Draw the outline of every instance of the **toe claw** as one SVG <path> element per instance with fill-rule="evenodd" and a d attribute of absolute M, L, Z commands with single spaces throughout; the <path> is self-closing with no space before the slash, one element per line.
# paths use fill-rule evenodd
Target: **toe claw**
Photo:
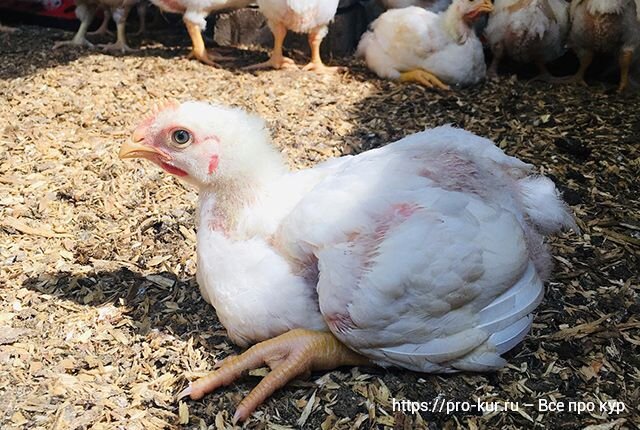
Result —
<path fill-rule="evenodd" d="M 244 414 L 242 413 L 240 408 L 238 408 L 235 412 L 233 417 L 232 420 L 232 424 L 235 426 L 239 421 L 243 421 L 247 418 L 243 416 Z"/>
<path fill-rule="evenodd" d="M 176 400 L 180 400 L 185 397 L 190 396 L 192 392 L 192 385 L 190 382 L 189 385 L 176 396 Z"/>

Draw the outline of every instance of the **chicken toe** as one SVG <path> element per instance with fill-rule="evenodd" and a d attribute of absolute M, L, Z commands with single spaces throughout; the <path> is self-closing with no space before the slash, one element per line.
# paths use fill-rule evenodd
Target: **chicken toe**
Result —
<path fill-rule="evenodd" d="M 442 90 L 450 90 L 450 87 L 444 83 L 437 77 L 428 71 L 419 69 L 413 70 L 401 73 L 400 82 L 413 82 L 418 83 L 428 88 L 434 88 Z"/>
<path fill-rule="evenodd" d="M 274 38 L 274 47 L 269 59 L 265 62 L 245 67 L 244 70 L 253 70 L 270 68 L 277 69 L 297 69 L 297 67 L 292 59 L 288 58 L 283 55 L 283 45 L 287 32 L 287 28 L 281 23 L 269 22 L 269 25 L 272 31 Z"/>
<path fill-rule="evenodd" d="M 206 50 L 203 39 L 200 26 L 192 22 L 185 19 L 184 22 L 192 42 L 192 49 L 188 56 L 188 58 L 197 60 L 204 64 L 212 66 L 216 66 L 215 60 L 218 59 L 215 55 L 212 55 Z"/>
<path fill-rule="evenodd" d="M 274 392 L 298 376 L 307 374 L 314 370 L 326 370 L 341 366 L 352 365 L 364 365 L 369 363 L 368 359 L 354 352 L 341 343 L 330 333 L 313 331 L 304 329 L 294 329 L 282 335 L 255 345 L 239 356 L 229 357 L 222 362 L 219 368 L 208 375 L 192 383 L 178 395 L 178 399 L 188 396 L 192 399 L 196 400 L 222 386 L 228 385 L 240 377 L 244 371 L 257 368 L 265 364 L 271 368 L 271 372 L 241 401 L 234 415 L 234 422 L 246 420 L 253 411 Z"/>

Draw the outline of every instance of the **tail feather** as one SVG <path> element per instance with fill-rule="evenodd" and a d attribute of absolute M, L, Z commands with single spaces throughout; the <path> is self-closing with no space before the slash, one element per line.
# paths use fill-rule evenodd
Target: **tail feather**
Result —
<path fill-rule="evenodd" d="M 525 211 L 531 221 L 541 233 L 548 234 L 556 232 L 564 228 L 568 228 L 578 232 L 580 232 L 571 213 L 567 206 L 562 200 L 560 194 L 551 180 L 545 177 L 527 177 L 517 181 L 518 182 Z"/>

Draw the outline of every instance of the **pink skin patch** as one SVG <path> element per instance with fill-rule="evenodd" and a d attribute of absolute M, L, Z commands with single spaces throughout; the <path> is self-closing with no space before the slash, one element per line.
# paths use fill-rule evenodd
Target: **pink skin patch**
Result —
<path fill-rule="evenodd" d="M 421 207 L 415 204 L 405 203 L 401 203 L 399 204 L 394 204 L 392 207 L 394 211 L 395 212 L 405 218 L 405 219 L 409 217 L 414 213 Z"/>
<path fill-rule="evenodd" d="M 391 228 L 400 224 L 405 221 L 419 209 L 422 208 L 418 205 L 409 203 L 398 203 L 391 206 L 390 211 L 385 214 L 379 219 L 377 221 L 377 227 L 375 231 L 376 235 L 376 240 L 378 241 L 383 239 Z"/>
<path fill-rule="evenodd" d="M 188 176 L 188 173 L 176 167 L 161 161 L 160 160 L 160 165 L 162 169 L 169 173 L 177 176 L 184 177 Z"/>
<path fill-rule="evenodd" d="M 210 175 L 216 171 L 219 163 L 219 158 L 217 154 L 215 154 L 211 156 L 208 167 L 208 172 Z"/>
<path fill-rule="evenodd" d="M 349 315 L 336 313 L 334 314 L 326 315 L 325 320 L 333 332 L 342 333 L 346 333 L 354 328 L 355 324 Z"/>

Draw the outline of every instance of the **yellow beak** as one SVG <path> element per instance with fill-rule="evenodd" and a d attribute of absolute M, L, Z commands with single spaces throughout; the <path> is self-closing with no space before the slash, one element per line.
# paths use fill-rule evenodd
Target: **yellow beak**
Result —
<path fill-rule="evenodd" d="M 143 140 L 135 140 L 131 142 L 125 142 L 121 147 L 119 153 L 119 159 L 134 158 L 144 158 L 153 160 L 164 155 L 161 152 L 154 148 L 140 143 Z"/>
<path fill-rule="evenodd" d="M 474 11 L 478 14 L 483 13 L 489 13 L 493 11 L 493 5 L 491 0 L 484 0 L 483 3 Z"/>

